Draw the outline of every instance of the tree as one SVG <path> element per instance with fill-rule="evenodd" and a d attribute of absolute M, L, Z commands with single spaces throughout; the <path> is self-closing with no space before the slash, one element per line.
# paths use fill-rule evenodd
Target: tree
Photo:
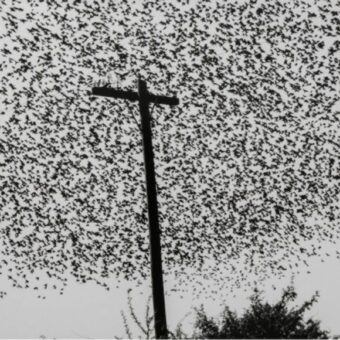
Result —
<path fill-rule="evenodd" d="M 326 0 L 317 5 L 307 1 L 264 2 L 256 1 L 137 1 L 129 0 L 107 1 L 18 1 L 15 6 L 5 0 L 1 0 L 2 26 L 0 37 L 4 61 L 1 65 L 1 111 L 7 118 L 0 125 L 0 214 L 1 268 L 16 287 L 43 286 L 52 276 L 65 284 L 69 273 L 82 282 L 93 280 L 102 285 L 110 275 L 137 281 L 148 275 L 149 261 L 141 141 L 135 119 L 138 115 L 136 106 L 117 101 L 94 101 L 87 95 L 94 81 L 112 71 L 117 74 L 120 88 L 132 88 L 139 72 L 155 94 L 177 92 L 182 105 L 174 111 L 168 108 L 153 109 L 156 167 L 165 269 L 179 275 L 178 282 L 191 287 L 190 281 L 206 275 L 225 285 L 225 273 L 230 272 L 228 285 L 239 285 L 251 271 L 264 277 L 279 274 L 314 255 L 323 255 L 320 241 L 336 241 L 339 235 L 339 182 L 334 176 L 339 169 L 337 133 L 340 126 L 331 107 L 339 98 L 337 3 Z M 186 275 L 187 267 L 193 268 L 197 275 Z M 237 271 L 236 263 L 241 262 L 244 271 Z"/>
<path fill-rule="evenodd" d="M 305 320 L 304 313 L 311 308 L 313 304 L 317 301 L 318 293 L 315 294 L 310 300 L 305 302 L 299 307 L 289 308 L 290 303 L 296 299 L 297 295 L 293 287 L 288 287 L 284 291 L 280 300 L 276 303 L 272 305 L 263 301 L 260 293 L 257 290 L 251 298 L 251 305 L 240 318 L 235 312 L 232 312 L 227 306 L 222 314 L 220 323 L 216 320 L 207 316 L 203 308 L 197 310 L 195 328 L 196 326 L 195 338 L 212 338 L 216 339 L 243 338 L 247 339 L 251 338 L 262 339 L 272 338 L 273 339 L 281 338 L 290 339 L 325 339 L 330 338 L 329 332 L 320 328 L 320 322 L 312 319 Z"/>

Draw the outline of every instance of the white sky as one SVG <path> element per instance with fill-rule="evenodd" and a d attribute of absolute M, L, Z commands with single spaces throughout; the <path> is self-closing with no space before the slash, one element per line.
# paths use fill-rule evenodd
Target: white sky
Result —
<path fill-rule="evenodd" d="M 94 284 L 85 284 L 71 283 L 66 287 L 64 295 L 49 291 L 45 300 L 37 298 L 38 293 L 30 289 L 21 290 L 12 288 L 0 276 L 0 290 L 7 291 L 8 295 L 0 301 L 0 338 L 37 338 L 42 335 L 51 338 L 112 338 L 116 336 L 124 336 L 123 321 L 119 311 L 123 310 L 127 311 L 127 298 L 126 291 L 131 286 L 133 290 L 134 301 L 138 315 L 144 315 L 146 301 L 150 293 L 150 289 L 147 282 L 144 288 L 138 288 L 127 284 L 117 290 L 115 281 L 112 277 L 112 289 L 108 292 L 101 287 Z M 314 305 L 310 315 L 321 320 L 322 328 L 328 329 L 333 335 L 340 334 L 340 325 L 339 321 L 340 309 L 340 281 L 339 260 L 327 258 L 323 264 L 316 259 L 310 269 L 311 275 L 302 274 L 294 279 L 298 294 L 298 303 L 304 301 L 312 296 L 315 290 L 319 290 L 320 294 L 319 302 Z M 217 316 L 221 309 L 216 302 L 195 300 L 189 291 L 182 300 L 174 293 L 166 297 L 167 315 L 168 323 L 170 330 L 175 328 L 176 324 L 184 317 L 187 312 L 193 311 L 192 307 L 204 303 L 209 314 Z M 266 298 L 273 300 L 281 294 L 281 288 L 288 285 L 291 278 L 289 273 L 285 279 L 279 282 L 276 278 L 271 282 L 267 281 L 263 288 L 266 292 Z M 240 312 L 248 303 L 247 298 L 251 292 L 240 290 L 235 292 L 236 298 L 226 297 L 230 307 Z M 0 115 L 0 124 L 4 126 L 12 113 L 9 109 L 4 115 Z M 186 319 L 185 327 L 190 331 L 192 323 L 192 316 Z M 275 292 L 271 287 L 273 282 L 279 287 Z M 339 112 L 339 100 L 333 109 Z M 21 37 L 27 27 L 21 27 L 20 33 Z M 171 280 L 166 289 L 171 289 Z M 163 19 L 155 15 L 155 19 L 160 20 Z M 41 6 L 42 13 L 47 9 Z M 264 42 L 264 48 L 269 48 Z M 21 87 L 25 84 L 18 82 Z M 227 296 L 228 292 L 222 292 Z"/>
<path fill-rule="evenodd" d="M 112 278 L 112 288 L 109 292 L 94 284 L 79 284 L 71 281 L 65 291 L 64 295 L 49 291 L 45 300 L 36 298 L 38 294 L 32 290 L 7 289 L 6 282 L 1 282 L 1 288 L 8 290 L 8 295 L 0 301 L 1 306 L 0 311 L 0 338 L 38 338 L 43 335 L 49 338 L 103 338 L 126 337 L 120 312 L 123 310 L 126 314 L 134 336 L 141 335 L 128 314 L 127 305 L 127 288 L 132 288 L 133 304 L 139 317 L 143 320 L 145 313 L 145 307 L 151 289 L 146 282 L 144 287 L 135 288 L 133 284 L 122 284 L 121 288 L 117 289 L 114 278 Z M 320 299 L 306 315 L 321 320 L 322 329 L 328 329 L 332 335 L 340 334 L 340 325 L 338 317 L 340 313 L 340 289 L 339 261 L 329 256 L 323 263 L 318 259 L 311 261 L 310 274 L 301 274 L 295 278 L 294 282 L 298 294 L 297 303 L 301 303 L 310 298 L 317 289 L 320 293 Z M 166 297 L 167 318 L 169 329 L 174 329 L 177 324 L 188 312 L 192 312 L 184 321 L 184 329 L 191 333 L 193 321 L 193 308 L 203 303 L 209 315 L 216 316 L 221 312 L 222 308 L 218 303 L 211 300 L 195 300 L 190 293 L 184 294 L 184 299 L 179 298 L 179 294 L 172 293 Z M 292 280 L 288 273 L 284 280 L 280 281 L 274 279 L 258 286 L 266 291 L 265 300 L 273 302 L 281 295 L 281 288 L 286 287 Z M 250 291 L 236 290 L 234 298 L 228 295 L 227 291 L 223 292 L 230 307 L 239 312 L 248 306 Z M 165 285 L 167 290 L 171 289 L 172 280 Z M 278 287 L 275 291 L 272 287 L 273 283 Z"/>

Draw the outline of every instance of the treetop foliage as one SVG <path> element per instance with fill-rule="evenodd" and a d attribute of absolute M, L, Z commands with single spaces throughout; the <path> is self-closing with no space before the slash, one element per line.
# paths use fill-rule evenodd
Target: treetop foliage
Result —
<path fill-rule="evenodd" d="M 251 304 L 241 317 L 227 307 L 222 314 L 220 322 L 208 317 L 202 307 L 197 312 L 197 316 L 195 325 L 196 329 L 195 338 L 234 339 L 276 339 L 280 338 L 287 339 L 326 339 L 330 337 L 329 331 L 325 331 L 320 328 L 320 322 L 312 319 L 305 320 L 304 312 L 308 311 L 317 300 L 318 294 L 317 292 L 310 300 L 305 302 L 299 307 L 290 308 L 290 304 L 296 299 L 297 295 L 293 287 L 288 287 L 283 293 L 281 298 L 277 303 L 273 304 L 265 303 L 262 298 L 260 292 L 255 292 L 251 299 Z"/>

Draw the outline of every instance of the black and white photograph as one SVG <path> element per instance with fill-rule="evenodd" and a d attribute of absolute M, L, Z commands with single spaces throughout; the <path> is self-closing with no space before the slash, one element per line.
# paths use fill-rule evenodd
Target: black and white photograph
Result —
<path fill-rule="evenodd" d="M 340 339 L 340 0 L 0 0 L 0 339 Z"/>

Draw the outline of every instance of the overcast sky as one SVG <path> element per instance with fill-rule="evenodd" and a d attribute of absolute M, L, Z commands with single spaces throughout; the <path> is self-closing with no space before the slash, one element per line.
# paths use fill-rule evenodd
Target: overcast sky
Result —
<path fill-rule="evenodd" d="M 133 288 L 132 298 L 133 304 L 140 319 L 144 320 L 146 302 L 149 296 L 150 290 L 147 283 L 142 287 L 137 288 L 132 284 L 123 284 L 121 288 L 117 289 L 114 284 L 109 292 L 94 284 L 79 284 L 72 282 L 67 288 L 63 297 L 55 292 L 50 292 L 44 301 L 37 298 L 38 293 L 31 290 L 7 289 L 6 283 L 1 280 L 1 287 L 8 291 L 8 296 L 1 301 L 0 315 L 1 325 L 1 338 L 37 338 L 43 335 L 49 338 L 112 338 L 116 336 L 126 337 L 120 312 L 124 311 L 131 327 L 132 333 L 136 336 L 141 334 L 129 315 L 127 307 L 127 288 Z M 296 276 L 294 283 L 298 293 L 297 303 L 301 303 L 311 298 L 317 289 L 321 293 L 318 301 L 306 315 L 321 320 L 322 328 L 330 330 L 333 335 L 340 334 L 340 329 L 338 316 L 340 312 L 340 292 L 338 288 L 340 284 L 340 275 L 338 269 L 338 259 L 327 259 L 324 263 L 317 261 L 310 267 L 311 274 L 303 274 Z M 218 316 L 222 309 L 218 302 L 207 299 L 197 299 L 187 292 L 181 300 L 180 294 L 172 293 L 166 296 L 167 312 L 167 319 L 170 329 L 174 329 L 177 324 L 186 316 L 183 323 L 183 330 L 192 331 L 194 308 L 203 303 L 209 315 Z M 287 286 L 291 281 L 291 276 L 287 275 L 281 282 L 276 279 L 269 280 L 258 286 L 266 291 L 264 296 L 267 301 L 274 302 L 279 298 L 282 288 Z M 237 290 L 234 297 L 226 291 L 223 294 L 227 302 L 232 309 L 240 313 L 249 305 L 250 291 Z M 173 281 L 166 285 L 167 290 L 171 289 Z M 272 289 L 272 284 L 276 285 L 276 290 Z M 192 313 L 186 317 L 187 312 Z"/>
<path fill-rule="evenodd" d="M 340 145 L 339 3 L 331 0 L 273 2 L 264 0 L 168 1 L 106 1 L 62 2 L 25 0 L 14 2 L 2 0 L 0 4 L 0 77 L 0 189 L 1 291 L 8 292 L 1 302 L 0 337 L 35 337 L 41 334 L 52 337 L 106 337 L 123 334 L 120 311 L 126 304 L 126 278 L 131 281 L 135 291 L 145 286 L 144 279 L 149 273 L 148 234 L 142 152 L 138 106 L 133 103 L 91 97 L 88 92 L 98 80 L 122 89 L 136 90 L 137 74 L 142 75 L 153 93 L 179 96 L 180 106 L 173 108 L 156 106 L 151 108 L 164 264 L 170 296 L 167 300 L 169 324 L 174 326 L 199 298 L 235 295 L 234 306 L 239 311 L 256 283 L 270 298 L 272 282 L 279 287 L 289 282 L 293 272 L 301 300 L 308 299 L 317 288 L 322 296 L 312 312 L 334 333 L 340 332 L 335 319 L 339 312 L 338 274 L 340 205 L 339 163 Z M 149 294 L 145 290 L 136 304 L 141 311 Z M 308 268 L 311 276 L 302 275 L 307 264 L 321 259 L 326 261 Z M 174 290 L 182 290 L 185 302 L 178 302 Z M 209 310 L 219 312 L 215 301 Z M 119 279 L 122 283 L 120 290 L 115 289 Z"/>

